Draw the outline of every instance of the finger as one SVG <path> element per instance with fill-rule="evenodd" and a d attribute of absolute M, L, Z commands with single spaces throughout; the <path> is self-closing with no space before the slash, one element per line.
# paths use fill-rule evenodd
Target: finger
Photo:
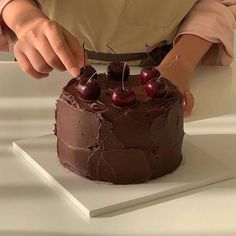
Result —
<path fill-rule="evenodd" d="M 185 91 L 183 95 L 184 99 L 184 117 L 186 117 L 190 116 L 192 110 L 194 105 L 194 98 L 192 94 L 188 91 Z"/>
<path fill-rule="evenodd" d="M 72 76 L 77 76 L 79 73 L 79 69 L 76 64 L 75 60 L 72 53 L 69 48 L 62 33 L 59 31 L 55 23 L 51 25 L 51 30 L 47 30 L 46 32 L 46 36 L 51 46 L 56 54 L 69 72 L 70 74 L 71 72 Z"/>
<path fill-rule="evenodd" d="M 40 79 L 48 76 L 48 74 L 40 73 L 38 72 L 34 69 L 26 55 L 22 53 L 15 53 L 15 56 L 19 65 L 23 72 L 27 74 L 31 77 L 38 79 Z"/>
<path fill-rule="evenodd" d="M 34 44 L 37 45 L 36 48 L 42 56 L 46 63 L 53 68 L 58 70 L 63 71 L 67 69 L 65 67 L 59 58 L 55 53 L 50 44 L 47 38 L 45 36 L 41 39 L 40 43 Z"/>
<path fill-rule="evenodd" d="M 66 30 L 64 34 L 65 39 L 76 61 L 78 69 L 84 66 L 84 64 L 87 64 L 87 55 L 84 55 L 84 51 L 79 42 L 70 32 Z"/>
<path fill-rule="evenodd" d="M 35 71 L 45 74 L 47 74 L 53 70 L 53 68 L 46 63 L 46 62 L 39 52 L 35 49 L 27 49 L 29 50 L 25 50 L 24 52 L 26 56 L 29 60 Z"/>

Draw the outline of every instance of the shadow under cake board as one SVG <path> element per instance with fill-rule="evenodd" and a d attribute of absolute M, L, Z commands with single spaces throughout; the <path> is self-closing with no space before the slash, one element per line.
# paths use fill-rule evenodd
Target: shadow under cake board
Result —
<path fill-rule="evenodd" d="M 38 170 L 40 175 L 48 179 L 53 185 L 58 190 L 78 207 L 82 211 L 89 217 L 94 217 L 103 214 L 122 209 L 175 194 L 232 178 L 236 175 L 233 170 L 226 166 L 221 162 L 205 152 L 186 135 L 184 139 L 183 148 L 183 163 L 173 172 L 160 178 L 140 184 L 126 185 L 115 185 L 95 182 L 82 177 L 78 176 L 62 167 L 58 160 L 56 146 L 56 137 L 52 134 L 44 136 L 31 138 L 32 139 L 21 140 L 13 143 L 14 150 L 18 153 L 34 166 Z"/>

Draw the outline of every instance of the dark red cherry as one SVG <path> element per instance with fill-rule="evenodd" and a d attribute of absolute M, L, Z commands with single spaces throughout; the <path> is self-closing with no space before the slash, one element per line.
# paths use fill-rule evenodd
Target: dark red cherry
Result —
<path fill-rule="evenodd" d="M 87 64 L 86 66 L 86 55 L 85 42 L 82 43 L 83 51 L 83 58 L 84 66 L 80 69 L 80 73 L 78 77 L 77 76 L 78 81 L 81 77 L 89 77 L 95 74 L 96 72 L 95 68 L 93 67 L 91 66 L 93 65 Z M 93 76 L 93 79 L 96 79 L 97 74 L 96 76 Z"/>
<path fill-rule="evenodd" d="M 121 62 L 117 61 L 119 62 L 113 61 L 115 62 L 112 62 L 108 65 L 107 70 L 108 78 L 112 80 L 119 81 L 123 80 L 122 79 L 122 76 L 124 64 L 124 62 Z M 124 73 L 124 80 L 127 81 L 128 79 L 128 77 L 130 73 L 130 69 L 128 65 L 126 64 L 125 70 Z"/>
<path fill-rule="evenodd" d="M 76 86 L 76 87 L 79 92 L 82 99 L 87 100 L 97 100 L 99 98 L 101 91 L 101 87 L 98 82 L 94 79 L 90 77 L 87 77 L 87 81 L 84 76 L 84 79 L 79 81 L 78 82 Z"/>
<path fill-rule="evenodd" d="M 147 66 L 145 67 L 141 70 L 140 75 L 141 84 L 145 85 L 145 83 L 146 85 L 148 81 L 153 78 L 161 76 L 160 75 L 160 73 L 156 67 L 151 66 Z"/>
<path fill-rule="evenodd" d="M 81 77 L 87 77 L 89 78 L 91 76 L 95 73 L 96 73 L 96 72 L 95 68 L 91 65 L 90 64 L 86 65 L 80 69 L 80 73 L 78 77 L 79 80 Z M 95 79 L 96 79 L 96 75 L 95 77 L 92 78 Z"/>
<path fill-rule="evenodd" d="M 136 99 L 136 96 L 134 92 L 130 89 L 129 88 L 125 88 L 125 91 L 123 88 L 119 87 L 114 89 L 112 95 L 112 102 L 115 106 L 122 107 L 126 107 L 130 106 L 135 103 Z"/>
<path fill-rule="evenodd" d="M 165 79 L 162 77 L 158 78 L 154 78 L 148 81 L 146 85 L 144 85 L 144 86 L 147 96 L 152 98 L 156 97 L 160 97 L 164 95 L 166 91 L 167 87 L 167 83 Z"/>

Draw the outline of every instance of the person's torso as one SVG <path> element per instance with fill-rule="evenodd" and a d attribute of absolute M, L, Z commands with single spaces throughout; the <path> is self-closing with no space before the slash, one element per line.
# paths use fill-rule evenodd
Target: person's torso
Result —
<path fill-rule="evenodd" d="M 85 42 L 87 49 L 97 52 L 110 52 L 106 45 L 110 46 L 118 53 L 126 53 L 145 52 L 144 42 L 154 48 L 164 43 L 171 43 L 180 23 L 192 7 L 198 0 L 123 0 L 72 0 L 68 1 L 62 0 L 43 0 L 43 9 L 51 19 L 55 20 L 76 36 L 80 42 Z"/>

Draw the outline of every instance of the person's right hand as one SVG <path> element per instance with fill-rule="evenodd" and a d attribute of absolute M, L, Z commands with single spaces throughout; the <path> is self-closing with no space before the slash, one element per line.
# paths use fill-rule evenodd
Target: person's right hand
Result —
<path fill-rule="evenodd" d="M 68 31 L 60 25 L 54 21 L 50 20 L 46 18 L 40 18 L 35 21 L 31 22 L 25 27 L 23 27 L 20 31 L 16 33 L 18 40 L 14 47 L 14 53 L 18 63 L 22 70 L 31 77 L 39 79 L 48 76 L 53 69 L 57 69 L 62 71 L 67 70 L 74 77 L 78 75 L 83 64 L 83 50 L 78 40 Z"/>

